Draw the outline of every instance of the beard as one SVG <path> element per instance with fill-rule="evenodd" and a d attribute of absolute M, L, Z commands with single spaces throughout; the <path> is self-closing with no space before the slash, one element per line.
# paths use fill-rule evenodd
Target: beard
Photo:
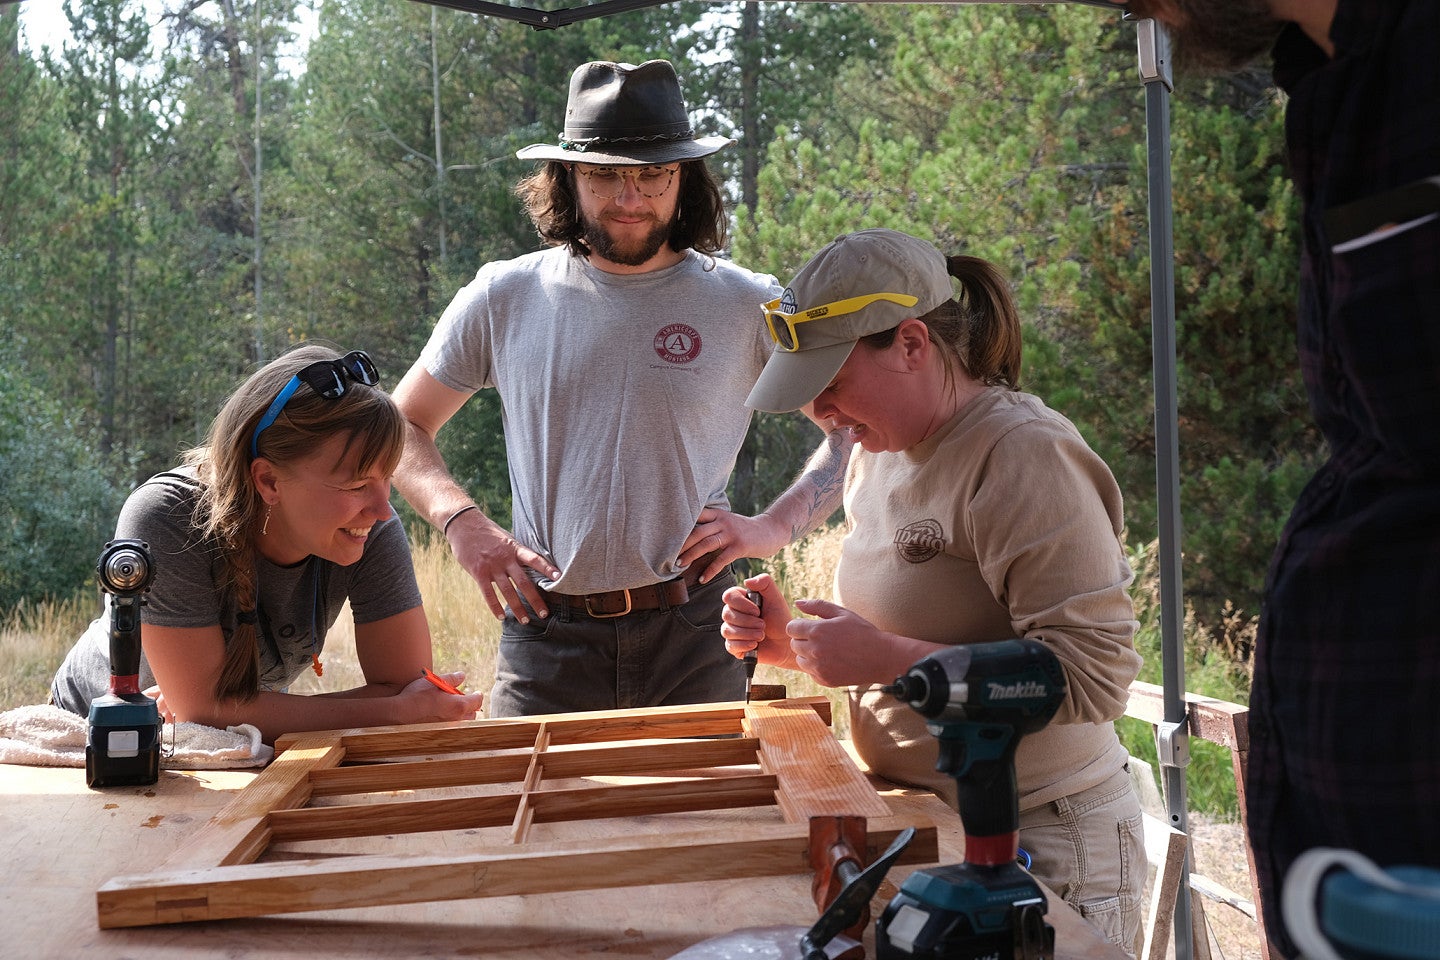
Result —
<path fill-rule="evenodd" d="M 656 256 L 667 242 L 670 234 L 670 225 L 656 222 L 644 236 L 634 241 L 620 241 L 609 233 L 602 219 L 584 218 L 582 238 L 592 253 L 610 262 L 626 266 L 642 266 Z"/>
<path fill-rule="evenodd" d="M 1238 70 L 1271 49 L 1283 25 L 1271 15 L 1267 0 L 1227 0 L 1221 3 L 1210 0 L 1173 0 L 1183 19 L 1183 23 L 1170 26 L 1172 62 L 1178 73 L 1215 74 Z"/>

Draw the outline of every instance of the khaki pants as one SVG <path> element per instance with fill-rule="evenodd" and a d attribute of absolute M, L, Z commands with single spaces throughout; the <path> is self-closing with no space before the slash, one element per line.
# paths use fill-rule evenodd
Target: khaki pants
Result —
<path fill-rule="evenodd" d="M 1142 917 L 1142 898 L 1147 869 L 1141 809 L 1127 770 L 1122 769 L 1100 785 L 1020 814 L 1020 847 L 1032 856 L 1031 873 L 1084 916 L 1109 941 L 1132 953 Z"/>

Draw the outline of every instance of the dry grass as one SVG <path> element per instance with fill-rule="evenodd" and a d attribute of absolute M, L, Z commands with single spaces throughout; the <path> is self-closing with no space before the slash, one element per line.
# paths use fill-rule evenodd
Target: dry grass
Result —
<path fill-rule="evenodd" d="M 1202 814 L 1190 813 L 1187 824 L 1190 836 L 1194 871 L 1212 879 L 1239 896 L 1248 900 L 1254 896 L 1245 851 L 1244 829 L 1239 822 L 1213 819 Z M 1237 907 L 1205 900 L 1203 904 L 1204 926 L 1207 932 L 1213 960 L 1260 960 L 1262 953 L 1258 924 Z"/>
<path fill-rule="evenodd" d="M 52 677 L 72 645 L 99 611 L 97 596 L 93 591 L 87 590 L 65 601 L 33 603 L 22 602 L 4 614 L 0 622 L 0 709 L 47 702 Z"/>
<path fill-rule="evenodd" d="M 465 671 L 467 690 L 488 690 L 493 679 L 495 654 L 500 636 L 500 623 L 492 617 L 479 594 L 478 587 L 454 559 L 445 540 L 420 530 L 414 537 L 412 556 L 432 636 L 433 661 L 437 672 Z M 354 629 L 347 605 L 327 637 L 323 661 L 325 674 L 322 680 L 307 672 L 293 686 L 291 691 L 302 694 L 355 687 L 364 683 L 354 651 Z"/>

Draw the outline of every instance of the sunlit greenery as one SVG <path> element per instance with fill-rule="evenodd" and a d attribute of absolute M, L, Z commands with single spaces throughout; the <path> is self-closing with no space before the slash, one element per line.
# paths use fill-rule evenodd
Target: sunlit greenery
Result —
<path fill-rule="evenodd" d="M 1157 536 L 1144 99 L 1136 74 L 1134 28 L 1111 11 L 1076 5 L 669 3 L 551 31 L 402 0 L 325 0 L 315 32 L 297 43 L 297 0 L 238 0 L 231 4 L 66 0 L 73 40 L 38 55 L 16 44 L 19 4 L 0 5 L 0 343 L 5 403 L 0 426 L 5 482 L 0 513 L 0 605 L 10 617 L 82 590 L 124 492 L 198 441 L 226 393 L 258 364 L 305 337 L 370 350 L 390 385 L 410 366 L 447 302 L 481 264 L 539 246 L 511 191 L 529 165 L 514 159 L 516 146 L 557 137 L 570 70 L 585 59 L 674 59 L 699 126 L 743 140 L 714 159 L 735 206 L 731 256 L 784 280 L 836 233 L 882 224 L 996 261 L 1010 276 L 1027 325 L 1024 386 L 1070 417 L 1111 466 L 1125 491 L 1129 546 L 1141 560 Z M 1243 702 L 1246 660 L 1266 562 L 1284 516 L 1321 452 L 1301 395 L 1293 339 L 1295 203 L 1280 157 L 1281 98 L 1263 75 L 1180 84 L 1173 101 L 1174 215 L 1185 597 L 1190 603 L 1187 685 Z M 757 511 L 796 474 L 817 436 L 801 417 L 758 415 L 731 485 L 737 510 Z M 469 405 L 440 438 L 456 475 L 500 521 L 510 516 L 499 407 L 490 396 Z M 168 47 L 147 46 L 147 10 L 159 10 Z M 1153 625 L 1145 627 L 1147 670 L 1158 670 Z"/>

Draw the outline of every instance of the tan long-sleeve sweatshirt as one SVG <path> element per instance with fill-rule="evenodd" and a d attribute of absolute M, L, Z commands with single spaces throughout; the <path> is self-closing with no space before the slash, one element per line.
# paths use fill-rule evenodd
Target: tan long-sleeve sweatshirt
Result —
<path fill-rule="evenodd" d="M 1120 537 L 1123 522 L 1121 494 L 1111 472 L 1069 421 L 1032 395 L 990 387 L 918 447 L 899 453 L 874 454 L 856 448 L 846 481 L 845 508 L 849 527 L 836 576 L 837 601 L 886 631 L 938 643 L 971 643 L 1027 637 L 1042 641 L 1059 657 L 1067 677 L 1067 697 L 1051 724 L 1021 741 L 1016 762 L 1021 811 L 1100 784 L 1124 764 L 1127 756 L 1114 731 L 1113 720 L 1124 713 L 1129 686 L 1142 664 L 1132 642 L 1137 626 L 1127 588 L 1132 578 Z M 875 772 L 893 781 L 930 787 L 954 803 L 954 781 L 935 770 L 938 747 L 917 712 L 876 686 L 851 690 L 851 735 L 860 756 Z"/>

